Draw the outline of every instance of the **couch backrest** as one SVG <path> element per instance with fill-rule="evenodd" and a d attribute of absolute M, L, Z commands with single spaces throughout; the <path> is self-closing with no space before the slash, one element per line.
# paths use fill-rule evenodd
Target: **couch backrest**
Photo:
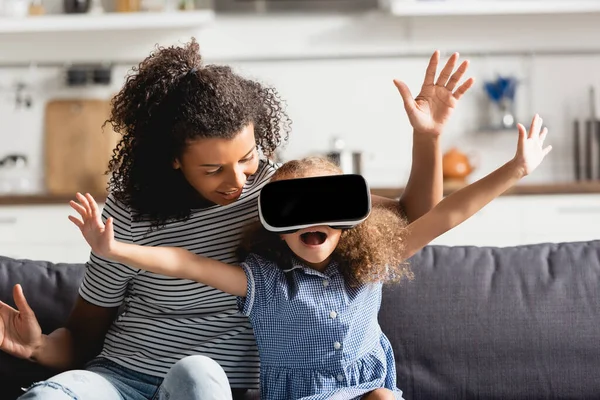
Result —
<path fill-rule="evenodd" d="M 503 248 L 455 247 L 429 246 L 410 260 L 416 279 L 398 285 L 386 286 L 380 316 L 380 324 L 392 342 L 397 362 L 398 385 L 405 393 L 406 399 L 600 399 L 600 241 L 582 243 L 544 244 Z"/>
<path fill-rule="evenodd" d="M 82 264 L 56 264 L 44 261 L 18 260 L 0 256 L 0 300 L 13 306 L 12 289 L 15 284 L 21 284 L 25 296 L 30 306 L 35 312 L 44 332 L 50 332 L 64 324 L 77 296 L 78 288 L 84 273 L 84 268 Z"/>
<path fill-rule="evenodd" d="M 428 246 L 410 260 L 416 277 L 413 281 L 385 286 L 380 321 L 395 350 L 399 387 L 404 391 L 406 400 L 437 399 L 537 399 L 559 398 L 600 399 L 600 241 L 581 243 L 545 244 L 500 248 Z M 51 331 L 64 323 L 73 304 L 84 270 L 82 265 L 57 264 L 0 257 L 0 300 L 13 305 L 11 289 L 15 283 L 20 283 L 45 332 Z M 27 374 L 24 364 L 12 362 L 10 372 L 7 368 L 5 355 L 0 355 L 0 374 Z"/>

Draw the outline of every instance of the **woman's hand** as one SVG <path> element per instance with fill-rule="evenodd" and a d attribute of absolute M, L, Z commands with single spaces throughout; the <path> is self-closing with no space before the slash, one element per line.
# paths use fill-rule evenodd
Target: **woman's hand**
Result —
<path fill-rule="evenodd" d="M 106 221 L 106 225 L 102 222 L 101 215 L 98 206 L 93 197 L 89 194 L 83 195 L 77 192 L 76 196 L 79 203 L 74 201 L 70 201 L 71 206 L 81 217 L 81 219 L 73 216 L 69 216 L 69 220 L 75 224 L 80 230 L 82 234 L 94 253 L 99 256 L 105 258 L 110 258 L 116 243 L 114 237 L 112 217 Z"/>
<path fill-rule="evenodd" d="M 7 353 L 20 358 L 28 359 L 32 359 L 35 350 L 41 346 L 43 339 L 42 331 L 33 311 L 29 306 L 24 296 L 22 289 L 20 285 L 15 285 L 13 289 L 13 297 L 18 310 L 17 310 L 0 301 L 0 349 Z"/>
<path fill-rule="evenodd" d="M 435 51 L 430 60 L 421 90 L 417 97 L 413 99 L 410 90 L 404 82 L 397 80 L 393 80 L 402 97 L 409 120 L 415 132 L 436 137 L 442 133 L 444 127 L 457 105 L 459 100 L 474 83 L 474 79 L 470 78 L 456 88 L 459 82 L 467 70 L 469 64 L 468 60 L 463 61 L 454 74 L 453 71 L 459 57 L 458 52 L 452 55 L 439 75 L 438 79 L 434 82 L 440 55 L 439 51 Z"/>
<path fill-rule="evenodd" d="M 528 133 L 522 124 L 518 124 L 519 137 L 516 154 L 512 162 L 521 170 L 524 177 L 532 172 L 539 166 L 546 155 L 552 150 L 552 146 L 543 147 L 548 131 L 545 127 L 541 130 L 543 119 L 536 114 L 533 119 Z"/>

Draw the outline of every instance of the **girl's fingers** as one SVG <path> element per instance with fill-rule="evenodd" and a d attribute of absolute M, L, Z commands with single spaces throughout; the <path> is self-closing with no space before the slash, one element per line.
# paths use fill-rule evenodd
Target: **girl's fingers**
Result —
<path fill-rule="evenodd" d="M 521 145 L 524 145 L 525 141 L 527 137 L 527 133 L 526 128 L 521 124 L 519 123 L 517 124 L 519 136 L 519 141 Z"/>
<path fill-rule="evenodd" d="M 112 232 L 113 230 L 113 218 L 111 217 L 109 217 L 106 222 L 105 227 L 105 231 Z"/>
<path fill-rule="evenodd" d="M 548 129 L 545 126 L 540 134 L 539 141 L 540 139 L 540 145 L 543 146 L 544 140 L 545 140 L 548 133 Z"/>
<path fill-rule="evenodd" d="M 98 219 L 100 214 L 98 206 L 96 202 L 92 196 L 88 193 L 87 192 L 85 196 L 88 201 L 90 205 L 91 211 L 91 216 L 94 220 Z"/>
<path fill-rule="evenodd" d="M 543 120 L 542 119 L 538 114 L 536 114 L 533 119 L 531 124 L 529 133 L 528 137 L 531 138 L 539 136 L 540 129 L 542 125 Z"/>
<path fill-rule="evenodd" d="M 79 218 L 69 215 L 68 217 L 70 221 L 74 223 L 80 230 L 82 230 L 84 226 L 84 224 Z"/>
<path fill-rule="evenodd" d="M 87 213 L 87 217 L 91 215 L 91 209 L 88 201 L 87 198 L 80 193 L 78 192 L 76 195 L 77 198 L 79 202 L 85 209 Z"/>
<path fill-rule="evenodd" d="M 70 201 L 69 203 L 72 208 L 77 212 L 84 218 L 87 216 L 87 212 L 85 208 L 79 204 L 74 201 Z"/>

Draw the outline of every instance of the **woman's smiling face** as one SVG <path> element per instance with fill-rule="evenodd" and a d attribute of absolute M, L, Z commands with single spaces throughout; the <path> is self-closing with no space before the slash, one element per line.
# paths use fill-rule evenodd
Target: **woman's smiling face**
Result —
<path fill-rule="evenodd" d="M 247 179 L 257 171 L 259 162 L 254 133 L 254 126 L 250 123 L 231 139 L 215 138 L 209 138 L 199 139 L 189 142 L 182 154 L 174 163 L 174 168 L 179 169 L 192 187 L 207 200 L 218 205 L 227 205 L 237 200 L 240 196 Z"/>

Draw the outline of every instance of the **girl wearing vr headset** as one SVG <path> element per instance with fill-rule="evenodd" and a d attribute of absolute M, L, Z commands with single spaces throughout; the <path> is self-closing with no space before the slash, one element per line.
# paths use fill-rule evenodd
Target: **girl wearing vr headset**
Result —
<path fill-rule="evenodd" d="M 229 264 L 241 262 L 235 253 L 244 228 L 258 219 L 257 195 L 278 167 L 269 159 L 288 136 L 289 120 L 276 90 L 237 75 L 228 66 L 204 65 L 195 40 L 184 46 L 160 48 L 136 67 L 113 100 L 109 123 L 123 136 L 108 166 L 112 174 L 103 216 L 112 218 L 116 240 L 153 246 L 182 247 Z M 246 388 L 259 388 L 259 362 L 255 338 L 249 320 L 238 313 L 235 296 L 191 281 L 145 273 L 91 253 L 77 301 L 65 326 L 47 335 L 43 334 L 20 286 L 15 286 L 14 295 L 18 311 L 1 303 L 0 350 L 63 372 L 43 382 L 35 383 L 21 398 L 26 399 L 50 399 L 71 393 L 81 399 L 198 399 L 221 398 L 215 384 L 231 386 L 234 397 L 242 397 Z M 413 128 L 413 168 L 401 201 L 373 197 L 373 203 L 401 209 L 411 222 L 421 216 L 442 199 L 442 178 L 440 136 L 460 97 L 472 86 L 472 79 L 458 84 L 467 68 L 467 61 L 458 65 L 458 54 L 452 55 L 435 80 L 440 53 L 433 53 L 421 91 L 414 100 L 405 84 L 396 82 Z M 222 367 L 227 375 L 211 373 Z"/>
<path fill-rule="evenodd" d="M 285 233 L 261 230 L 248 232 L 246 239 L 248 254 L 239 267 L 197 255 L 182 248 L 145 246 L 115 241 L 112 219 L 104 223 L 93 196 L 77 194 L 78 202 L 70 203 L 82 218 L 68 217 L 78 227 L 97 256 L 154 273 L 200 282 L 238 297 L 239 309 L 251 320 L 257 340 L 261 363 L 261 398 L 266 399 L 401 399 L 402 392 L 396 388 L 396 374 L 392 349 L 377 321 L 383 283 L 412 276 L 404 262 L 438 236 L 462 223 L 537 167 L 552 148 L 543 146 L 548 129 L 541 130 L 542 120 L 536 115 L 528 132 L 520 123 L 517 152 L 510 161 L 480 180 L 450 195 L 422 217 L 405 226 L 397 212 L 381 206 L 374 207 L 366 221 L 344 221 L 356 227 L 343 230 L 332 226 L 327 215 L 311 220 L 314 225 L 300 229 L 296 226 L 280 227 Z M 339 168 L 323 160 L 308 159 L 285 163 L 274 175 L 272 181 L 262 191 L 282 180 L 305 181 L 307 177 L 330 176 L 326 181 L 320 180 L 322 194 L 329 193 L 328 184 L 335 186 Z M 317 201 L 309 200 L 312 208 L 319 202 L 332 203 L 331 199 L 321 197 Z M 290 207 L 298 199 L 289 198 Z M 277 206 L 284 211 L 287 204 Z"/>

